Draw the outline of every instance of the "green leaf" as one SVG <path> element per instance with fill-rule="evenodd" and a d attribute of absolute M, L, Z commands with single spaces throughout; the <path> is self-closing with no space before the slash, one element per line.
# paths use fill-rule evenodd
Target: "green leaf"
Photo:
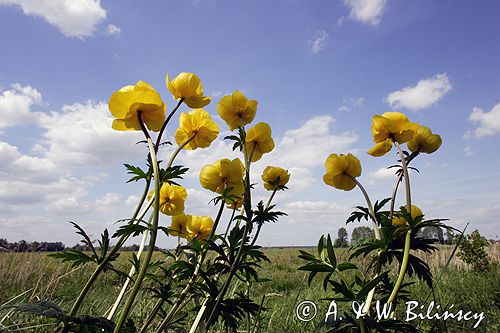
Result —
<path fill-rule="evenodd" d="M 129 164 L 124 164 L 124 165 L 128 171 L 127 173 L 133 175 L 135 175 L 127 181 L 127 183 L 132 182 L 136 182 L 142 179 L 149 180 L 151 176 L 151 171 L 145 172 L 140 168 Z"/>
<path fill-rule="evenodd" d="M 329 261 L 333 268 L 334 269 L 335 269 L 337 264 L 336 257 L 334 251 L 333 244 L 331 239 L 330 234 L 328 234 L 327 239 L 327 247 L 328 257 Z"/>

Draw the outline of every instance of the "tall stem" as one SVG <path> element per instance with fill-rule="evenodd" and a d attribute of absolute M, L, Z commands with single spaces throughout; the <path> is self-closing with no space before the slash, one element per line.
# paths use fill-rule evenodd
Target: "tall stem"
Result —
<path fill-rule="evenodd" d="M 181 292 L 175 303 L 174 303 L 156 331 L 158 333 L 163 332 L 169 323 L 172 318 L 178 311 L 181 305 L 184 301 L 190 290 L 193 284 L 195 283 L 205 258 L 208 251 L 208 244 L 213 238 L 223 212 L 225 201 L 221 200 L 221 205 L 216 218 L 214 222 L 214 225 L 205 245 L 202 250 L 200 258 L 196 265 L 195 269 L 188 283 L 185 287 Z"/>
<path fill-rule="evenodd" d="M 184 98 L 181 98 L 178 103 L 174 108 L 169 114 L 166 119 L 161 128 L 158 135 L 155 146 L 155 151 L 158 151 L 162 136 L 164 131 L 170 120 L 175 113 L 178 109 L 184 100 Z"/>
<path fill-rule="evenodd" d="M 236 271 L 242 256 L 243 250 L 250 230 L 252 211 L 251 207 L 250 174 L 250 169 L 252 157 L 256 147 L 255 144 L 249 154 L 245 141 L 243 145 L 243 151 L 245 163 L 245 170 L 246 174 L 245 179 L 245 190 L 243 208 L 246 213 L 247 220 L 244 227 L 243 235 L 241 240 L 241 244 L 234 261 L 230 268 L 230 270 L 221 290 L 216 299 L 215 304 L 207 319 L 207 325 L 210 326 L 215 319 L 217 312 L 232 279 Z M 246 131 L 244 135 L 246 140 Z M 244 127 L 242 127 L 242 128 L 244 132 Z"/>
<path fill-rule="evenodd" d="M 378 226 L 375 212 L 367 191 L 357 179 L 353 177 L 351 178 L 362 192 L 366 200 L 371 217 L 373 224 L 375 237 L 377 240 L 381 240 L 380 230 L 379 230 Z M 368 294 L 366 298 L 365 303 L 363 310 L 364 313 L 368 313 L 374 296 L 375 286 Z M 374 278 L 376 278 L 380 272 L 381 266 L 379 265 L 380 251 L 377 254 L 378 258 L 377 261 L 377 265 Z M 364 330 L 364 322 L 362 319 L 360 322 Z"/>
<path fill-rule="evenodd" d="M 355 178 L 354 177 L 350 177 L 356 184 L 363 194 L 367 203 L 371 217 L 373 224 L 375 237 L 377 240 L 381 240 L 381 237 L 379 228 L 377 222 L 376 216 L 371 201 L 367 192 L 360 182 Z"/>
<path fill-rule="evenodd" d="M 129 314 L 135 299 L 139 291 L 147 271 L 155 247 L 158 228 L 160 201 L 160 188 L 159 169 L 154 145 L 149 137 L 148 142 L 153 169 L 155 189 L 153 219 L 152 224 L 150 227 L 150 239 L 149 246 L 134 285 L 122 311 L 113 333 L 119 333 Z"/>
<path fill-rule="evenodd" d="M 396 297 L 402 284 L 407 268 L 409 257 L 411 241 L 411 230 L 410 227 L 406 233 L 404 249 L 403 258 L 397 280 L 388 300 L 388 304 L 392 303 Z M 406 193 L 406 207 L 408 211 L 411 215 L 411 199 L 410 184 L 408 172 L 408 167 L 406 161 L 406 159 L 398 142 L 394 142 L 398 149 L 402 164 L 405 181 Z"/>
<path fill-rule="evenodd" d="M 130 236 L 126 235 L 122 235 L 118 241 L 108 254 L 103 260 L 97 267 L 81 291 L 78 297 L 72 307 L 69 313 L 69 316 L 74 316 L 77 312 L 86 296 L 99 275 L 100 275 L 111 259 L 116 254 Z M 151 180 L 147 180 L 145 188 L 143 194 L 135 211 L 130 220 L 130 223 L 135 223 L 136 219 L 141 220 L 147 212 L 149 208 L 151 203 L 148 203 L 147 207 L 140 213 L 141 208 L 143 205 L 149 191 L 150 181 Z"/>
<path fill-rule="evenodd" d="M 124 296 L 129 284 L 132 280 L 131 277 L 135 274 L 136 270 L 135 266 L 132 266 L 129 272 L 128 277 L 123 286 L 121 290 L 119 295 L 116 300 L 107 317 L 108 320 L 112 320 L 113 317 L 120 303 Z M 149 234 L 148 230 L 146 230 L 143 235 L 139 248 L 136 254 L 136 257 L 139 258 L 141 257 L 143 251 Z M 152 214 L 148 222 L 148 224 L 150 224 L 152 220 L 153 216 L 153 214 Z"/>

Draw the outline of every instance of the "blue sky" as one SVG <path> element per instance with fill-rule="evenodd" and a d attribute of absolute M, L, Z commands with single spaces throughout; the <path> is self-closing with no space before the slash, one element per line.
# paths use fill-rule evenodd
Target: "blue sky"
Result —
<path fill-rule="evenodd" d="M 284 166 L 292 173 L 290 190 L 277 196 L 276 204 L 290 215 L 274 225 L 266 225 L 260 241 L 264 245 L 312 245 L 322 233 L 338 233 L 353 206 L 364 203 L 360 191 L 343 192 L 328 187 L 322 181 L 324 159 L 331 153 L 355 153 L 362 161 L 363 173 L 360 179 L 375 200 L 389 196 L 393 181 L 385 168 L 397 159 L 393 153 L 377 159 L 365 154 L 372 144 L 370 130 L 371 116 L 391 110 L 401 111 L 441 135 L 444 143 L 437 153 L 420 157 L 414 162 L 421 172 L 413 176 L 414 201 L 431 218 L 451 218 L 450 224 L 462 229 L 467 221 L 471 230 L 477 228 L 488 237 L 498 239 L 497 225 L 500 212 L 500 155 L 497 148 L 500 136 L 500 26 L 498 1 L 393 1 L 389 0 L 269 1 L 93 1 L 89 0 L 55 1 L 0 0 L 0 38 L 2 45 L 0 75 L 0 235 L 10 240 L 61 240 L 71 245 L 77 241 L 67 220 L 77 221 L 96 237 L 105 227 L 115 229 L 114 221 L 128 216 L 141 189 L 138 184 L 123 184 L 127 178 L 122 163 L 141 164 L 144 148 L 133 144 L 140 139 L 140 133 L 120 133 L 110 130 L 111 117 L 106 107 L 110 94 L 121 87 L 142 80 L 151 83 L 161 94 L 169 109 L 175 105 L 165 85 L 165 73 L 193 72 L 200 76 L 206 93 L 214 97 L 207 109 L 221 126 L 221 139 L 229 130 L 216 115 L 216 105 L 221 97 L 237 89 L 259 102 L 256 120 L 270 123 L 276 143 L 276 151 L 255 164 L 253 179 L 259 181 L 259 172 L 268 164 Z M 210 149 L 181 154 L 179 161 L 192 168 L 182 184 L 189 188 L 187 207 L 189 213 L 215 215 L 215 209 L 207 204 L 212 194 L 200 188 L 196 176 L 202 166 L 221 158 L 235 156 L 228 145 L 218 139 Z M 175 240 L 161 239 L 160 246 L 171 246 Z M 260 188 L 255 196 L 265 199 L 268 194 Z"/>

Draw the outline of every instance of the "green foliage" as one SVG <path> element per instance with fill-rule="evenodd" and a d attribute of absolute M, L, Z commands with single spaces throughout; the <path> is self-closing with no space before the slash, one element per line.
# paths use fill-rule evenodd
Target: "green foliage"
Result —
<path fill-rule="evenodd" d="M 462 242 L 459 247 L 460 251 L 457 255 L 460 258 L 465 262 L 472 265 L 473 270 L 480 272 L 489 271 L 491 264 L 487 253 L 484 248 L 489 246 L 489 243 L 483 236 L 482 237 L 477 229 L 475 231 L 463 238 Z"/>

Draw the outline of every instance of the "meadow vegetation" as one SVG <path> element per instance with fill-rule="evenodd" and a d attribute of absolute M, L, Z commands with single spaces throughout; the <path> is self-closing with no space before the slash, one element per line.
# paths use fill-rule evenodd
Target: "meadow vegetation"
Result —
<path fill-rule="evenodd" d="M 267 308 L 259 325 L 254 331 L 281 333 L 298 332 L 322 332 L 327 330 L 317 326 L 326 312 L 329 302 L 320 300 L 334 295 L 330 292 L 324 292 L 320 280 L 313 281 L 312 285 L 308 286 L 306 272 L 296 271 L 303 261 L 297 257 L 298 249 L 294 248 L 264 249 L 271 261 L 262 265 L 260 277 L 263 281 L 252 286 L 251 293 L 252 298 L 260 301 L 264 298 L 263 307 Z M 492 245 L 487 249 L 492 266 L 488 272 L 477 272 L 457 257 L 453 257 L 446 271 L 442 271 L 453 249 L 453 246 L 441 246 L 439 251 L 431 255 L 422 255 L 422 259 L 428 262 L 436 279 L 436 286 L 433 294 L 424 282 L 412 279 L 415 283 L 410 289 L 413 299 L 422 303 L 429 302 L 434 299 L 442 305 L 453 304 L 455 308 L 485 313 L 485 322 L 480 325 L 476 332 L 498 332 L 500 328 L 500 271 L 498 265 L 500 254 L 500 245 Z M 91 263 L 74 269 L 69 263 L 62 263 L 49 257 L 43 253 L 0 253 L 0 304 L 5 305 L 24 301 L 51 300 L 65 308 L 69 307 L 92 272 Z M 90 315 L 101 316 L 105 314 L 114 301 L 125 280 L 110 272 L 100 276 L 83 307 L 83 312 Z M 0 310 L 0 332 L 50 332 L 54 322 L 15 313 L 5 307 Z M 447 320 L 445 328 L 443 322 L 423 321 L 418 325 L 425 331 L 444 332 L 470 332 L 472 323 Z M 306 323 L 299 321 L 295 314 L 295 307 L 303 300 L 313 300 L 318 306 L 318 317 L 313 321 Z M 132 313 L 132 318 L 140 323 L 148 315 L 156 300 L 144 294 L 140 294 L 138 302 Z M 117 265 L 125 269 L 133 252 L 122 252 Z M 230 288 L 233 292 L 247 288 L 240 282 L 234 282 Z M 343 260 L 348 258 L 348 249 L 338 249 L 338 254 Z M 163 254 L 155 251 L 154 259 L 162 258 Z M 248 332 L 248 327 L 241 327 L 240 332 Z M 30 326 L 49 325 L 30 329 Z M 185 321 L 193 320 L 188 317 Z"/>

